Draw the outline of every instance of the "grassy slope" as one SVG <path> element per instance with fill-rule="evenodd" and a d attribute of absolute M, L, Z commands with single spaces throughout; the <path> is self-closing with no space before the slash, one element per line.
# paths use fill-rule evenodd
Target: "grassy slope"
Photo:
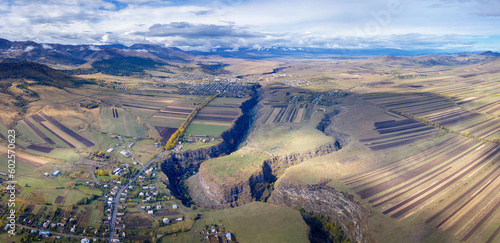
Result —
<path fill-rule="evenodd" d="M 255 202 L 238 207 L 214 212 L 204 213 L 202 221 L 198 225 L 202 223 L 206 225 L 217 224 L 222 223 L 227 231 L 233 232 L 239 242 L 307 242 L 307 226 L 303 220 L 299 212 L 289 208 L 276 206 L 268 204 Z"/>
<path fill-rule="evenodd" d="M 334 121 L 335 128 L 350 135 L 350 143 L 339 151 L 323 157 L 315 158 L 289 168 L 282 180 L 298 181 L 309 184 L 317 184 L 323 178 L 333 179 L 328 185 L 340 191 L 344 191 L 354 195 L 357 200 L 363 202 L 368 209 L 372 207 L 360 199 L 357 195 L 341 182 L 340 178 L 363 171 L 404 158 L 433 146 L 433 145 L 454 135 L 446 135 L 426 141 L 395 148 L 380 152 L 373 152 L 357 140 L 359 139 L 373 136 L 377 133 L 373 129 L 373 122 L 395 119 L 385 114 L 380 109 L 356 99 L 351 99 L 346 101 L 345 111 L 337 116 Z M 396 221 L 390 217 L 374 209 L 368 223 L 372 230 L 371 234 L 378 242 L 401 242 L 401 240 L 411 238 L 417 241 L 434 242 L 455 242 L 452 238 L 428 225 L 424 224 L 422 219 L 414 218 L 400 222 Z"/>
<path fill-rule="evenodd" d="M 247 151 L 239 150 L 229 155 L 209 160 L 203 163 L 201 168 L 202 172 L 207 174 L 213 178 L 221 184 L 229 181 L 238 180 L 236 181 L 244 180 L 249 178 L 251 174 L 258 170 L 261 166 L 263 161 L 268 157 L 261 153 L 254 151 Z"/>

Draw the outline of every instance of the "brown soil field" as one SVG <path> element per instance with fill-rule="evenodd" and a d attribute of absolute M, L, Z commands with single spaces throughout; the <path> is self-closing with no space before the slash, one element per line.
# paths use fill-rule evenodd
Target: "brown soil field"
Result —
<path fill-rule="evenodd" d="M 53 124 L 62 131 L 81 143 L 88 147 L 91 147 L 95 144 L 90 141 L 79 135 L 70 129 L 65 126 L 61 123 L 52 117 L 44 114 L 42 112 L 42 116 Z"/>
<path fill-rule="evenodd" d="M 161 137 L 161 142 L 164 143 L 166 143 L 174 132 L 178 129 L 177 128 L 163 127 L 155 126 L 155 128 L 158 132 L 162 138 Z"/>
<path fill-rule="evenodd" d="M 85 211 L 82 216 L 81 220 L 79 222 L 79 227 L 86 228 L 87 228 L 88 224 L 90 220 L 91 212 L 92 210 L 90 206 L 87 206 L 85 209 Z"/>
<path fill-rule="evenodd" d="M 264 123 L 266 124 L 270 124 L 273 123 L 273 122 L 278 114 L 280 113 L 282 108 L 273 108 L 272 113 L 271 111 L 270 115 Z"/>
<path fill-rule="evenodd" d="M 55 200 L 54 204 L 62 204 L 65 198 L 66 197 L 61 196 L 57 196 Z"/>
<path fill-rule="evenodd" d="M 34 144 L 27 146 L 27 149 L 29 149 L 45 153 L 49 153 L 55 148 L 49 147 L 38 145 L 32 145 Z"/>
<path fill-rule="evenodd" d="M 302 117 L 305 109 L 304 108 L 300 108 L 294 120 L 292 121 L 295 123 L 300 123 L 302 121 Z"/>
<path fill-rule="evenodd" d="M 16 152 L 16 161 L 20 161 L 19 162 L 31 165 L 38 167 L 47 163 L 48 163 L 48 161 L 44 159 L 30 155 L 17 151 Z M 8 148 L 4 145 L 0 145 L 0 153 L 7 154 L 8 152 Z"/>
<path fill-rule="evenodd" d="M 71 145 L 76 148 L 77 147 L 82 147 L 78 141 L 69 135 L 64 132 L 60 130 L 53 124 L 49 122 L 46 121 L 41 123 L 42 124 L 50 131 L 61 138 L 63 138 L 61 139 L 69 144 L 67 145 Z"/>
<path fill-rule="evenodd" d="M 141 213 L 129 213 L 128 215 L 127 213 L 125 220 L 124 220 L 126 225 L 128 228 L 137 227 L 148 227 L 152 226 L 152 222 L 146 217 Z"/>
<path fill-rule="evenodd" d="M 151 242 L 151 236 L 126 236 L 126 239 L 128 239 L 134 242 Z"/>

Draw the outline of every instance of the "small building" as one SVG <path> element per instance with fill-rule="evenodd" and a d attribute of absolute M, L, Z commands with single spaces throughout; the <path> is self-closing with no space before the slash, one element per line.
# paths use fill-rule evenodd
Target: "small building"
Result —
<path fill-rule="evenodd" d="M 179 207 L 175 204 L 173 204 L 172 207 L 173 209 L 177 209 Z"/>
<path fill-rule="evenodd" d="M 182 221 L 184 219 L 181 217 L 179 218 L 177 218 L 176 221 Z"/>
<path fill-rule="evenodd" d="M 227 232 L 225 236 L 226 236 L 227 240 L 230 241 L 232 240 L 232 237 L 230 232 Z"/>
<path fill-rule="evenodd" d="M 126 157 L 130 157 L 130 153 L 126 151 L 121 151 L 120 153 Z"/>
<path fill-rule="evenodd" d="M 56 171 L 51 175 L 56 176 L 60 175 L 61 172 L 58 170 Z"/>
<path fill-rule="evenodd" d="M 114 151 L 114 148 L 108 148 L 110 149 L 106 150 L 107 153 L 112 153 L 110 152 Z"/>
<path fill-rule="evenodd" d="M 169 218 L 163 218 L 163 220 L 162 220 L 164 224 L 169 224 L 170 222 Z"/>
<path fill-rule="evenodd" d="M 45 174 L 44 172 L 44 176 L 47 177 L 50 175 L 46 172 Z"/>
<path fill-rule="evenodd" d="M 135 144 L 135 142 L 131 142 L 133 143 L 130 143 L 128 147 L 130 148 L 134 146 Z"/>
<path fill-rule="evenodd" d="M 149 210 L 148 213 L 149 215 L 153 215 L 153 210 Z"/>
<path fill-rule="evenodd" d="M 90 240 L 87 238 L 85 238 L 81 240 L 81 243 L 90 243 Z"/>

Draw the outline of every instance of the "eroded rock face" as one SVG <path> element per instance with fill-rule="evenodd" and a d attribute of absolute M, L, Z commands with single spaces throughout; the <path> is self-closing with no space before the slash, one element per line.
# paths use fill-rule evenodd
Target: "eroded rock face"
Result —
<path fill-rule="evenodd" d="M 238 182 L 230 185 L 224 184 L 218 184 L 202 173 L 198 173 L 197 175 L 189 179 L 189 192 L 193 200 L 196 204 L 206 208 L 214 208 L 221 209 L 229 207 L 234 207 L 254 201 L 251 188 L 251 180 Z"/>
<path fill-rule="evenodd" d="M 169 180 L 164 182 L 169 188 L 173 194 L 175 196 L 185 202 L 189 200 L 184 195 L 180 188 L 181 181 L 187 178 L 192 172 L 196 171 L 204 160 L 229 154 L 234 151 L 242 139 L 243 139 L 250 124 L 250 118 L 249 111 L 256 105 L 258 97 L 256 95 L 244 102 L 241 107 L 243 114 L 237 118 L 232 127 L 221 135 L 223 141 L 213 146 L 185 152 L 171 154 L 161 165 L 162 170 L 167 176 Z"/>
<path fill-rule="evenodd" d="M 302 208 L 306 211 L 318 213 L 335 219 L 341 226 L 351 240 L 357 242 L 373 242 L 368 233 L 367 219 L 371 212 L 362 205 L 354 200 L 352 195 L 342 192 L 336 191 L 333 187 L 326 186 L 326 182 L 315 185 L 306 185 L 279 180 L 269 200 L 270 203 L 296 208 Z"/>
<path fill-rule="evenodd" d="M 232 207 L 240 205 L 260 199 L 269 185 L 289 167 L 301 163 L 306 160 L 331 153 L 340 149 L 340 145 L 337 141 L 333 143 L 327 144 L 315 149 L 299 153 L 294 153 L 282 156 L 278 156 L 265 160 L 259 170 L 255 172 L 247 179 L 237 180 L 233 183 L 220 184 L 214 181 L 207 175 L 202 170 L 188 183 L 190 188 L 190 193 L 195 203 L 203 207 L 216 208 L 221 208 Z"/>

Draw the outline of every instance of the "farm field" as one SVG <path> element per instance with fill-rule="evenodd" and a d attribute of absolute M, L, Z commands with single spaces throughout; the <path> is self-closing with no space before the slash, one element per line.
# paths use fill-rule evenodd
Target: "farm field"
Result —
<path fill-rule="evenodd" d="M 426 122 L 436 127 L 442 127 L 448 130 L 477 138 L 481 138 L 492 141 L 500 137 L 500 127 L 498 118 L 484 114 L 472 112 L 465 110 L 453 103 L 451 99 L 440 97 L 418 96 L 377 96 L 375 97 L 366 98 L 367 101 L 396 112 L 409 115 L 415 119 Z"/>
<path fill-rule="evenodd" d="M 201 135 L 217 137 L 218 136 L 231 127 L 231 124 L 225 125 L 204 124 L 195 123 L 193 122 L 188 128 L 186 131 L 186 135 L 188 136 L 192 136 Z"/>
<path fill-rule="evenodd" d="M 369 242 L 500 242 L 500 89 L 497 53 L 462 53 L 450 55 L 356 58 L 244 60 L 225 57 L 187 55 L 181 62 L 169 62 L 131 77 L 102 74 L 78 75 L 96 83 L 74 88 L 57 88 L 50 85 L 31 85 L 35 81 L 17 80 L 2 88 L 32 102 L 14 104 L 6 98 L 2 105 L 5 109 L 0 127 L 0 172 L 7 173 L 5 133 L 9 128 L 17 130 L 17 194 L 19 214 L 33 220 L 30 226 L 43 230 L 53 228 L 78 237 L 90 236 L 107 240 L 113 200 L 118 200 L 116 237 L 122 241 L 179 242 L 203 242 L 201 231 L 215 225 L 233 233 L 238 242 L 306 242 L 318 236 L 312 230 L 321 226 L 329 234 L 340 232 L 365 236 Z M 242 114 L 241 104 L 249 99 L 250 87 L 257 89 L 256 106 L 246 112 L 251 125 L 242 131 L 244 140 L 234 146 L 225 146 L 204 150 L 223 141 L 222 136 Z M 216 97 L 200 110 L 170 151 L 164 153 L 138 176 L 122 194 L 117 192 L 155 156 L 163 152 L 167 142 L 196 107 L 208 98 Z M 68 73 L 94 72 L 91 62 L 81 65 L 54 65 Z M 327 220 L 305 222 L 300 213 L 301 208 L 321 216 L 329 215 Z M 104 50 L 91 58 L 96 62 L 115 54 Z M 356 222 L 361 227 L 337 226 L 340 221 Z M 116 50 L 125 56 L 134 58 L 131 48 Z M 2 192 L 0 205 L 4 211 L 8 192 Z M 49 220 L 66 226 L 41 226 Z M 0 240 L 21 240 L 0 234 Z M 154 56 L 156 52 L 142 52 L 140 56 Z M 161 220 L 165 217 L 173 221 L 166 225 Z M 281 201 L 279 195 L 291 195 Z M 69 233 L 74 224 L 77 231 Z M 2 98 L 10 96 L 2 91 Z M 172 48 L 172 53 L 182 52 Z"/>
<path fill-rule="evenodd" d="M 116 108 L 102 107 L 101 110 L 101 117 L 103 122 L 101 129 L 106 132 L 111 132 L 120 135 L 130 137 L 145 137 L 146 128 L 138 123 L 138 118 L 131 113 L 123 109 Z"/>
<path fill-rule="evenodd" d="M 495 144 L 457 136 L 440 143 L 431 148 L 394 163 L 388 164 L 366 172 L 342 178 L 342 181 L 361 197 L 383 213 L 399 220 L 403 220 L 413 217 L 422 217 L 425 222 L 451 234 L 458 239 L 465 241 L 486 241 L 499 226 L 500 214 L 496 213 L 499 205 L 500 197 L 496 196 L 497 186 L 500 182 L 499 166 L 494 162 L 500 158 L 500 147 Z"/>

